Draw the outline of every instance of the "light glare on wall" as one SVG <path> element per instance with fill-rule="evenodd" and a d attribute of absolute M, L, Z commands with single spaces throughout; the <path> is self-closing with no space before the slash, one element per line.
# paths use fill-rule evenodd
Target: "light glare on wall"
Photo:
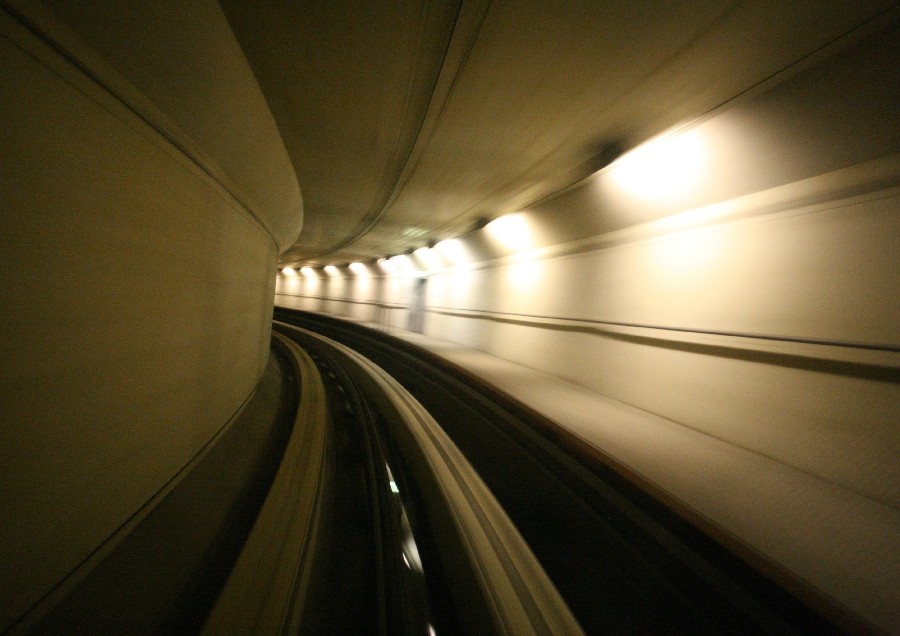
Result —
<path fill-rule="evenodd" d="M 316 276 L 315 275 L 315 271 L 312 267 L 306 266 L 305 266 L 301 268 L 300 272 L 306 277 Z"/>
<path fill-rule="evenodd" d="M 650 243 L 651 252 L 659 275 L 683 279 L 704 270 L 709 271 L 712 264 L 721 260 L 723 246 L 719 233 L 706 229 L 675 233 Z"/>
<path fill-rule="evenodd" d="M 677 133 L 651 140 L 629 152 L 612 164 L 609 173 L 614 182 L 627 193 L 640 197 L 653 200 L 662 200 L 684 194 L 696 186 L 703 172 L 707 158 L 707 150 L 698 130 L 694 129 L 683 133 Z"/>
<path fill-rule="evenodd" d="M 369 274 L 369 270 L 363 263 L 357 262 L 352 262 L 349 267 L 352 272 L 356 275 L 361 276 L 365 276 Z"/>
<path fill-rule="evenodd" d="M 330 276 L 334 276 L 338 274 L 338 269 L 336 266 L 329 264 L 330 265 L 326 265 L 324 269 L 326 273 Z"/>
<path fill-rule="evenodd" d="M 499 217 L 486 225 L 485 229 L 492 238 L 508 249 L 515 251 L 523 251 L 533 247 L 533 239 L 531 229 L 526 218 L 520 213 L 514 213 Z"/>
<path fill-rule="evenodd" d="M 662 230 L 669 231 L 707 224 L 725 217 L 739 209 L 734 201 L 726 201 L 672 215 L 658 220 L 653 223 L 654 226 Z"/>
<path fill-rule="evenodd" d="M 455 238 L 445 240 L 438 243 L 434 249 L 444 258 L 449 262 L 453 264 L 461 263 L 467 260 L 467 251 L 461 240 Z"/>
<path fill-rule="evenodd" d="M 404 254 L 400 254 L 389 259 L 394 271 L 407 271 L 413 269 L 413 265 L 409 257 Z"/>
<path fill-rule="evenodd" d="M 436 253 L 431 248 L 423 247 L 415 250 L 414 255 L 429 269 L 435 269 L 440 267 L 440 261 Z"/>
<path fill-rule="evenodd" d="M 290 267 L 286 267 L 282 269 L 282 274 L 287 277 L 293 277 L 297 275 L 296 271 L 294 268 Z"/>
<path fill-rule="evenodd" d="M 508 282 L 517 292 L 522 293 L 532 292 L 537 289 L 541 281 L 544 266 L 542 262 L 525 259 L 511 263 L 508 270 Z"/>

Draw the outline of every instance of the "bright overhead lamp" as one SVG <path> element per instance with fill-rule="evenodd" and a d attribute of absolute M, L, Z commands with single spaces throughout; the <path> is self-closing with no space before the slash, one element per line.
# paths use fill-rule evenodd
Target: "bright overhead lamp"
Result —
<path fill-rule="evenodd" d="M 429 247 L 422 247 L 414 251 L 414 255 L 429 269 L 435 269 L 441 266 L 440 260 L 437 254 Z"/>
<path fill-rule="evenodd" d="M 521 213 L 512 213 L 497 218 L 486 225 L 485 229 L 493 239 L 508 249 L 515 251 L 524 251 L 533 247 L 532 231 L 526 217 Z"/>
<path fill-rule="evenodd" d="M 435 250 L 444 258 L 451 263 L 457 264 L 467 260 L 467 251 L 461 240 L 457 238 L 452 238 L 441 241 L 435 246 Z"/>
<path fill-rule="evenodd" d="M 694 129 L 683 133 L 675 133 L 650 140 L 627 153 L 610 165 L 609 175 L 620 188 L 631 195 L 656 201 L 663 201 L 671 197 L 681 196 L 695 187 L 704 170 L 708 153 L 706 146 L 698 130 Z"/>
<path fill-rule="evenodd" d="M 405 254 L 400 254 L 392 257 L 389 261 L 392 265 L 395 271 L 401 271 L 408 270 L 412 268 L 412 264 L 411 260 L 409 256 Z"/>
<path fill-rule="evenodd" d="M 361 262 L 354 262 L 349 265 L 349 269 L 356 275 L 367 275 L 369 272 L 368 268 Z"/>

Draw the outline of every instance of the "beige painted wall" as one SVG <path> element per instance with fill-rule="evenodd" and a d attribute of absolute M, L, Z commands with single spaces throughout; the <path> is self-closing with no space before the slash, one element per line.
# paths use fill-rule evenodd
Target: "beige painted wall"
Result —
<path fill-rule="evenodd" d="M 728 443 L 729 452 L 756 457 L 775 474 L 803 474 L 811 501 L 841 502 L 833 493 L 864 503 L 871 517 L 851 520 L 864 528 L 878 528 L 880 545 L 896 544 L 900 537 L 900 331 L 900 132 L 895 124 L 900 107 L 896 25 L 793 75 L 788 75 L 643 148 L 677 148 L 653 170 L 636 160 L 641 149 L 551 198 L 421 255 L 391 259 L 392 273 L 379 264 L 369 268 L 384 280 L 367 299 L 407 307 L 416 270 L 428 275 L 425 334 L 477 349 L 580 385 Z M 342 298 L 308 306 L 319 275 L 278 278 L 277 302 L 360 318 L 358 277 L 344 267 L 316 295 Z M 900 567 L 896 554 L 870 555 L 879 571 L 854 574 L 889 581 Z M 866 616 L 882 625 L 896 621 L 889 590 Z M 837 597 L 864 614 L 872 608 L 853 599 L 852 582 L 829 581 Z M 720 511 L 730 506 L 730 494 L 705 483 Z M 405 327 L 406 309 L 391 310 L 394 326 Z M 721 457 L 708 456 L 701 473 L 712 473 Z M 786 508 L 779 513 L 787 527 L 797 522 Z M 765 501 L 758 504 L 777 511 L 782 502 Z M 815 531 L 826 534 L 840 530 L 822 526 Z M 866 549 L 841 543 L 841 550 Z"/>
<path fill-rule="evenodd" d="M 832 345 L 780 341 L 781 336 L 898 347 L 896 332 L 900 286 L 896 269 L 900 231 L 900 188 L 855 200 L 821 204 L 815 211 L 778 213 L 579 253 L 515 263 L 499 263 L 467 274 L 475 291 L 489 285 L 488 279 L 500 280 L 503 292 L 490 297 L 460 297 L 454 272 L 431 275 L 426 332 L 544 371 L 770 457 L 894 506 L 900 505 L 900 432 L 896 425 L 900 386 L 847 373 L 835 361 L 897 366 L 899 354 Z M 528 284 L 515 286 L 524 269 Z"/>
<path fill-rule="evenodd" d="M 0 10 L 0 166 L 0 290 L 0 630 L 4 630 L 70 575 L 152 499 L 240 409 L 255 387 L 268 356 L 275 261 L 280 246 L 291 244 L 302 219 L 299 191 L 289 165 L 276 159 L 287 154 L 261 131 L 276 130 L 267 112 L 246 110 L 246 103 L 226 103 L 197 89 L 194 104 L 168 102 L 137 87 L 125 74 L 136 69 L 110 53 L 104 58 L 38 4 L 18 3 L 39 28 L 27 28 L 11 14 Z M 230 153 L 242 150 L 189 127 L 203 107 L 209 117 L 237 118 L 237 107 L 256 137 L 255 157 L 265 164 L 282 189 L 264 196 L 251 191 L 254 175 L 243 171 Z M 259 92 L 251 76 L 239 72 L 219 77 L 234 93 Z M 171 59 L 158 72 L 191 73 Z M 140 71 L 150 78 L 154 69 L 143 66 Z"/>
<path fill-rule="evenodd" d="M 551 374 L 772 458 L 891 506 L 900 506 L 900 429 L 896 426 L 900 387 L 878 369 L 900 367 L 896 326 L 900 311 L 900 276 L 896 268 L 900 251 L 900 185 L 883 189 L 879 175 L 900 169 L 900 155 L 868 164 L 866 170 L 823 174 L 812 186 L 823 190 L 837 181 L 875 184 L 870 192 L 802 206 L 790 201 L 805 201 L 810 183 L 791 184 L 726 202 L 719 218 L 673 233 L 655 222 L 573 243 L 540 249 L 524 258 L 505 257 L 428 272 L 426 333 Z M 346 272 L 320 283 L 316 277 L 278 277 L 279 304 L 378 322 L 368 302 L 409 303 L 410 276 L 394 275 L 378 284 Z M 313 286 L 341 301 L 306 298 Z M 393 327 L 406 327 L 406 309 L 394 310 Z M 539 233 L 539 215 L 529 219 Z"/>

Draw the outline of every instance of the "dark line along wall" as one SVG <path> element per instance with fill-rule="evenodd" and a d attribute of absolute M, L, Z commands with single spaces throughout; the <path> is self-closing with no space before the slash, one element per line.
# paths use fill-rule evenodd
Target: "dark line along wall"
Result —
<path fill-rule="evenodd" d="M 459 238 L 453 252 L 468 252 L 459 263 L 439 245 L 426 255 L 408 257 L 408 270 L 385 273 L 375 264 L 369 277 L 347 272 L 278 278 L 277 303 L 405 328 L 415 276 L 427 276 L 425 334 L 477 349 L 578 384 L 715 438 L 784 470 L 799 471 L 818 493 L 829 492 L 868 512 L 858 523 L 884 547 L 900 542 L 900 449 L 897 322 L 900 317 L 900 244 L 900 133 L 895 125 L 900 96 L 898 30 L 895 24 L 748 99 L 738 101 L 672 136 L 692 136 L 704 153 L 699 174 L 683 176 L 691 185 L 668 197 L 623 188 L 616 163 L 561 193 L 519 213 L 523 236 L 515 248 L 490 237 L 489 228 Z M 886 549 L 856 555 L 867 564 L 856 572 L 816 563 L 816 550 L 860 551 L 842 543 L 838 531 L 785 508 L 783 522 L 809 528 L 808 561 L 836 595 L 848 597 L 862 614 L 883 626 L 895 623 L 895 600 L 887 589 L 879 598 L 861 598 L 852 589 L 861 578 L 900 573 L 897 552 Z M 749 491 L 723 494 L 722 509 L 736 518 L 753 510 Z M 773 528 L 761 550 L 780 551 L 778 530 Z M 777 511 L 779 501 L 763 503 Z"/>

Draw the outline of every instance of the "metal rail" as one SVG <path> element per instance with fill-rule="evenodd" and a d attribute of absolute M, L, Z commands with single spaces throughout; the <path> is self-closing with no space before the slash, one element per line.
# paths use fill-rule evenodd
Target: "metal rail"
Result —
<path fill-rule="evenodd" d="M 684 515 L 612 465 L 574 448 L 559 427 L 486 384 L 409 343 L 350 322 L 316 314 L 276 308 L 275 319 L 311 329 L 340 342 L 364 356 L 405 387 L 447 433 L 511 518 L 583 628 L 590 633 L 629 631 L 636 633 L 840 633 L 816 604 L 778 584 Z M 391 436 L 403 439 L 402 434 L 391 429 Z"/>
<path fill-rule="evenodd" d="M 203 629 L 204 634 L 284 634 L 297 632 L 311 574 L 311 566 L 317 547 L 317 529 L 319 525 L 327 424 L 325 390 L 319 371 L 309 355 L 288 338 L 273 334 L 289 351 L 302 387 L 295 424 L 281 464 L 249 537 Z"/>
<path fill-rule="evenodd" d="M 408 391 L 376 364 L 348 347 L 320 335 L 287 324 L 275 323 L 279 331 L 305 343 L 314 341 L 326 346 L 343 358 L 349 371 L 388 427 L 388 433 L 399 449 L 415 483 L 414 487 L 423 495 L 420 499 L 439 554 L 440 570 L 446 579 L 458 627 L 464 633 L 493 633 L 515 635 L 538 634 L 582 634 L 582 630 L 557 590 L 499 503 L 469 463 L 434 419 Z"/>

